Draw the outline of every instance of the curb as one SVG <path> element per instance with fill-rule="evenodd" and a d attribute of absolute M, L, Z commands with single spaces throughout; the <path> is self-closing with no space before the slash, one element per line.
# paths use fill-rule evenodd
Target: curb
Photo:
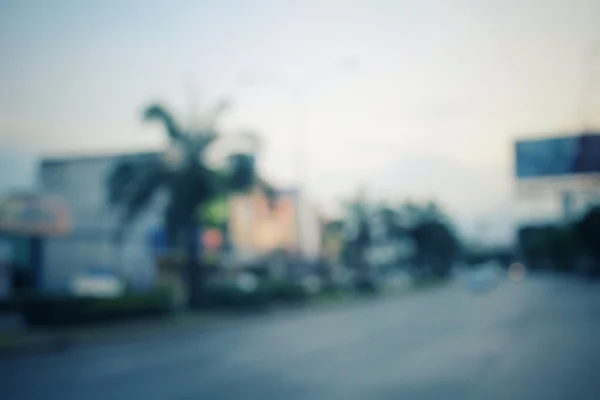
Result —
<path fill-rule="evenodd" d="M 54 338 L 50 338 L 34 342 L 35 343 L 20 343 L 14 346 L 0 347 L 0 359 L 5 359 L 30 356 L 34 355 L 53 354 L 68 351 L 75 343 L 74 341 L 66 339 Z"/>

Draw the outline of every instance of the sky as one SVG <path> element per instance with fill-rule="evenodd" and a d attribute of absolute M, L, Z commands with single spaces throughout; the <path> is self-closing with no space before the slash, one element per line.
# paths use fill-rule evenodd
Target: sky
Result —
<path fill-rule="evenodd" d="M 142 123 L 140 116 L 144 106 L 156 101 L 166 104 L 188 125 L 205 109 L 224 98 L 234 105 L 221 122 L 225 132 L 255 131 L 264 139 L 259 163 L 263 174 L 279 184 L 291 184 L 302 178 L 311 196 L 326 210 L 365 186 L 377 199 L 435 198 L 460 217 L 480 221 L 513 212 L 512 147 L 515 138 L 572 132 L 587 127 L 600 127 L 600 113 L 591 114 L 600 102 L 593 88 L 600 88 L 599 58 L 593 59 L 594 49 L 600 50 L 600 28 L 593 25 L 600 15 L 598 0 L 540 0 L 304 1 L 234 0 L 212 1 L 105 0 L 101 2 L 4 0 L 0 1 L 0 149 L 23 149 L 41 154 L 72 153 L 96 153 L 161 148 L 166 140 L 159 126 Z M 306 149 L 307 169 L 299 169 L 301 149 Z"/>

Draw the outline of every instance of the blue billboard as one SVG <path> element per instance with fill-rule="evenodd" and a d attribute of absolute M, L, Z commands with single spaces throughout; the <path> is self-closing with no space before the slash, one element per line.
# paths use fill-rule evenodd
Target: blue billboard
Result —
<path fill-rule="evenodd" d="M 541 139 L 517 141 L 515 145 L 515 174 L 518 179 L 532 178 L 555 177 L 573 175 L 600 173 L 600 134 L 584 134 L 578 136 Z"/>

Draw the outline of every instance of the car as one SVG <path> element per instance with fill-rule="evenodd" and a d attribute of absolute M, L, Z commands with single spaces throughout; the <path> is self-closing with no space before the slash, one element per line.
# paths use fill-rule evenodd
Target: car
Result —
<path fill-rule="evenodd" d="M 500 268 L 498 264 L 493 262 L 478 265 L 475 269 L 470 272 L 467 277 L 467 285 L 468 289 L 474 292 L 485 292 L 493 289 L 500 283 Z"/>

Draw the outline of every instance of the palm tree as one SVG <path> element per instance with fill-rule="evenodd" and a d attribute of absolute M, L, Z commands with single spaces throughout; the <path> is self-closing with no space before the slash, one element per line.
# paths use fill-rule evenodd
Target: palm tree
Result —
<path fill-rule="evenodd" d="M 184 130 L 165 107 L 159 104 L 150 105 L 145 111 L 143 117 L 147 121 L 157 121 L 163 124 L 169 140 L 169 146 L 165 152 L 163 158 L 157 157 L 146 159 L 124 159 L 117 163 L 108 178 L 108 202 L 117 212 L 121 221 L 119 232 L 121 236 L 136 218 L 151 205 L 159 193 L 166 194 L 167 202 L 164 212 L 164 220 L 171 247 L 184 251 L 186 262 L 183 280 L 187 284 L 190 306 L 198 305 L 200 298 L 204 275 L 199 260 L 199 246 L 198 233 L 202 228 L 203 209 L 212 201 L 235 191 L 242 191 L 250 188 L 254 184 L 255 178 L 254 155 L 249 153 L 236 153 L 230 154 L 225 168 L 217 169 L 210 166 L 207 159 L 209 149 L 219 136 L 216 126 L 217 119 L 225 109 L 225 103 L 220 103 L 204 118 L 202 127 L 196 131 Z"/>

